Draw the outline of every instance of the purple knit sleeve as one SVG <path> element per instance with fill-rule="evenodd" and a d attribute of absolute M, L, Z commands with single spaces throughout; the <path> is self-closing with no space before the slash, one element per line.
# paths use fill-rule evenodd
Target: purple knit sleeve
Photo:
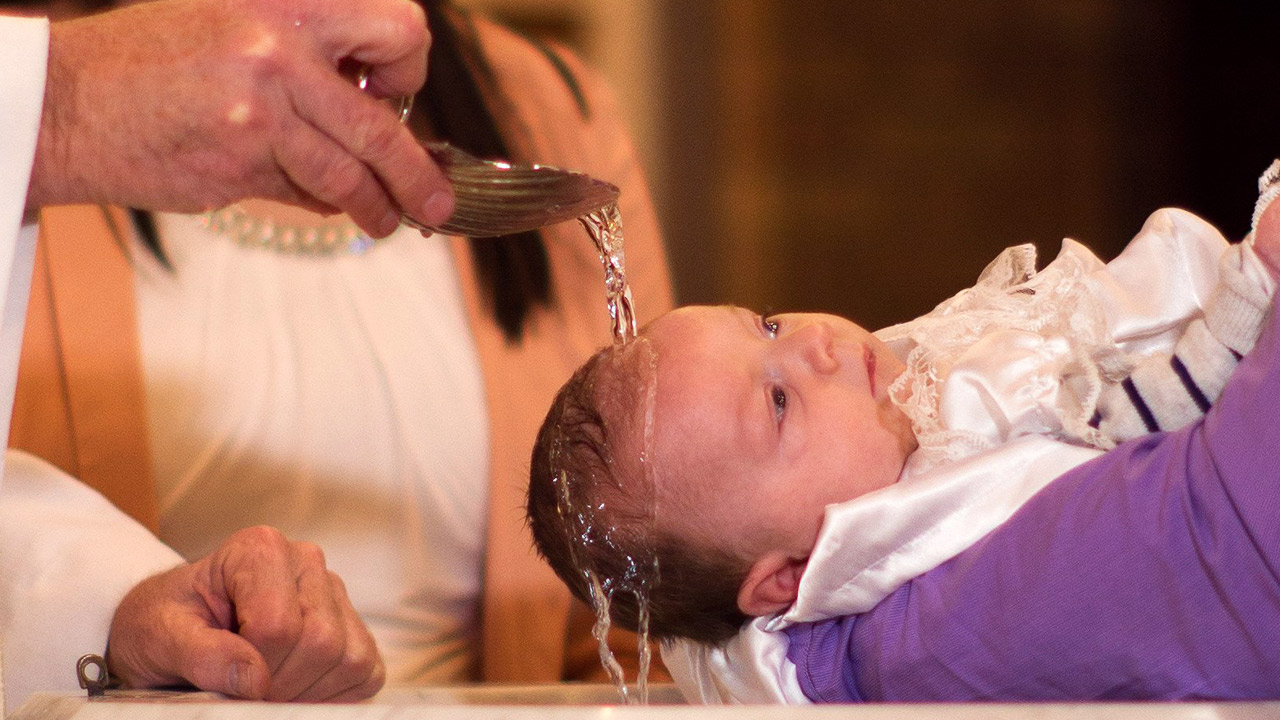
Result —
<path fill-rule="evenodd" d="M 1280 316 L 1273 312 L 1255 350 L 1241 363 L 1217 404 L 1203 420 L 1179 431 L 1137 439 L 1065 474 L 1027 503 L 1014 517 L 953 560 L 905 585 L 868 613 L 791 629 L 789 657 L 796 662 L 802 688 L 814 700 L 1223 699 L 1280 698 L 1280 442 Z"/>
<path fill-rule="evenodd" d="M 858 616 L 852 615 L 824 622 L 800 624 L 788 627 L 785 631 L 789 639 L 788 656 L 797 666 L 797 676 L 802 691 L 811 701 L 831 703 L 862 701 L 856 687 L 853 658 L 848 652 L 848 644 Z"/>

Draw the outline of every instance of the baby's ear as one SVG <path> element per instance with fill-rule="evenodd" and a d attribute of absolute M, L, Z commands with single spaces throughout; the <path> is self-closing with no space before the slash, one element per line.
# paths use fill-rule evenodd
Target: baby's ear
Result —
<path fill-rule="evenodd" d="M 739 590 L 737 603 L 740 610 L 750 616 L 763 616 L 786 609 L 797 597 L 800 580 L 807 563 L 807 558 L 801 559 L 793 558 L 779 551 L 771 551 L 754 562 Z"/>

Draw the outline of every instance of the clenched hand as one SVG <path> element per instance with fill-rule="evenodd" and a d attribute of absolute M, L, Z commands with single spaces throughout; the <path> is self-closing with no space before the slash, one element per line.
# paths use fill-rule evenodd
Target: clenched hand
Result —
<path fill-rule="evenodd" d="M 187 683 L 240 698 L 307 702 L 359 700 L 373 695 L 383 684 L 385 669 L 372 638 L 352 608 L 340 579 L 326 568 L 321 551 L 313 544 L 288 541 L 280 532 L 263 526 L 239 531 L 210 556 L 143 581 L 126 596 L 115 613 L 109 638 L 107 661 L 110 672 L 131 687 L 155 687 Z"/>

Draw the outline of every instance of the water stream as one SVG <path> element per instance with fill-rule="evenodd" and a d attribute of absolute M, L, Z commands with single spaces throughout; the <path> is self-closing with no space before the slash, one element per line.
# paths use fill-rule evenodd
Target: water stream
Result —
<path fill-rule="evenodd" d="M 561 518 L 570 525 L 575 541 L 570 544 L 574 565 L 579 568 L 589 590 L 589 597 L 596 619 L 591 633 L 597 642 L 600 661 L 619 693 L 623 704 L 648 704 L 648 678 L 651 661 L 651 651 L 648 640 L 648 599 L 651 582 L 656 581 L 656 563 L 638 562 L 634 556 L 628 555 L 629 568 L 622 578 L 602 577 L 582 560 L 576 548 L 599 544 L 618 547 L 612 537 L 611 528 L 602 528 L 596 525 L 592 508 L 584 508 L 572 498 L 571 485 L 563 471 L 557 482 L 560 490 L 559 506 Z M 624 670 L 608 644 L 608 635 L 612 626 L 611 609 L 615 594 L 629 593 L 637 603 L 639 623 L 637 636 L 639 663 L 634 696 L 627 683 Z"/>
<path fill-rule="evenodd" d="M 648 700 L 648 679 L 652 657 L 649 639 L 649 614 L 648 601 L 651 587 L 658 577 L 656 559 L 628 555 L 628 571 L 621 578 L 601 577 L 574 554 L 574 563 L 582 572 L 587 585 L 596 620 L 592 633 L 598 644 L 600 659 L 625 704 L 646 704 Z M 624 244 L 621 215 L 616 203 L 579 218 L 595 244 L 605 274 L 605 297 L 615 346 L 626 346 L 637 338 L 637 324 L 632 295 L 626 278 Z M 634 697 L 628 688 L 624 671 L 606 641 L 611 625 L 610 608 L 617 593 L 629 593 L 637 604 L 639 665 Z M 572 497 L 569 480 L 562 474 L 558 480 L 560 488 L 560 516 L 571 525 L 572 546 L 585 546 L 597 543 L 618 547 L 613 538 L 613 528 L 596 526 L 594 516 L 605 507 L 579 507 Z M 629 350 L 647 353 L 646 387 L 644 391 L 644 447 L 640 460 L 648 487 L 652 488 L 651 466 L 647 459 L 652 440 L 653 404 L 656 387 L 656 359 L 646 343 L 643 350 L 632 345 Z M 649 501 L 648 517 L 651 524 L 655 509 Z"/>
<path fill-rule="evenodd" d="M 637 329 L 632 297 L 626 278 L 622 223 L 618 204 L 614 203 L 602 209 L 579 218 L 595 244 L 605 272 L 605 291 L 607 308 L 612 322 L 613 336 L 615 344 L 622 344 L 636 337 Z"/>

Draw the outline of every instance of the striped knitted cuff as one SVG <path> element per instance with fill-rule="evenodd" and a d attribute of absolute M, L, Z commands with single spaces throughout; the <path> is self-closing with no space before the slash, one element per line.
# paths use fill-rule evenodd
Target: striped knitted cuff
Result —
<path fill-rule="evenodd" d="M 1110 441 L 1118 443 L 1153 432 L 1176 430 L 1200 418 L 1218 398 L 1241 358 L 1213 336 L 1203 319 L 1198 319 L 1189 325 L 1172 354 L 1158 354 L 1143 359 L 1128 377 L 1119 383 L 1107 386 L 1099 399 L 1094 425 Z"/>

